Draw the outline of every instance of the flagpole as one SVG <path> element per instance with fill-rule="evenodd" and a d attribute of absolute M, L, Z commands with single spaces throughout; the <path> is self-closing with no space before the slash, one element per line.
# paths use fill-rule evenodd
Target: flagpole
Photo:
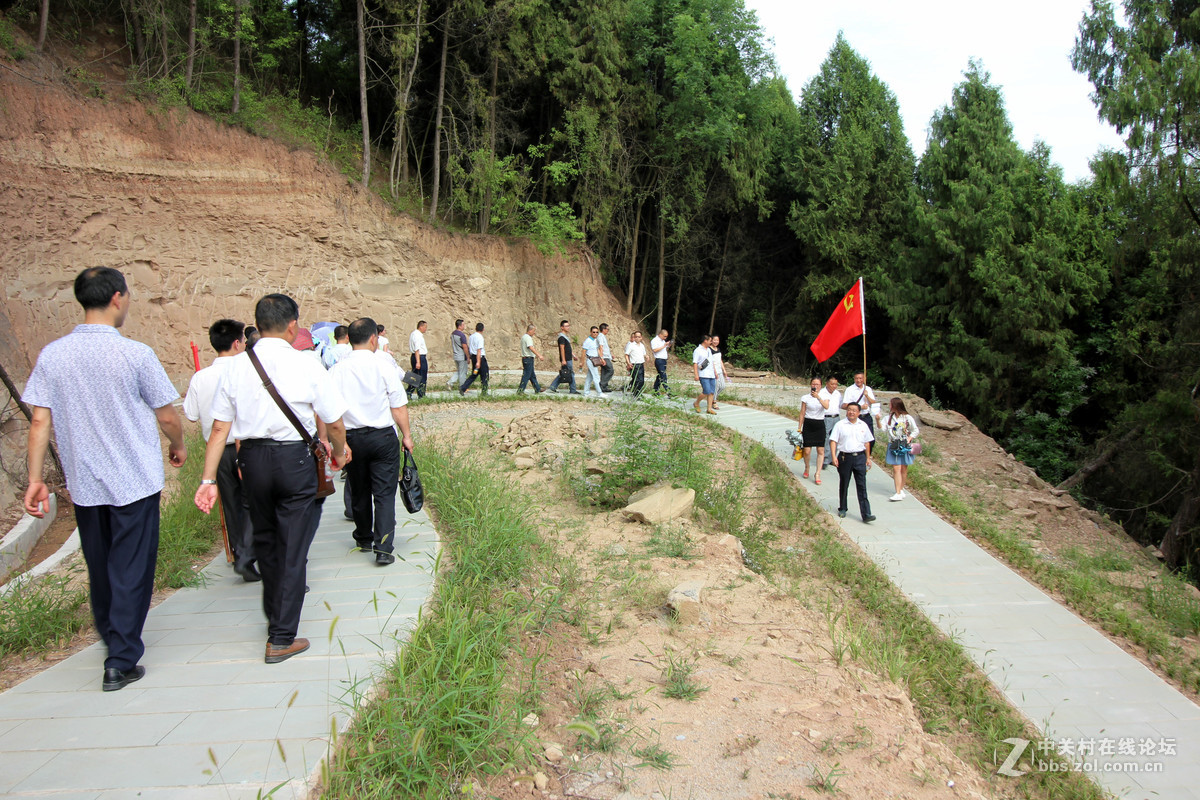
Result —
<path fill-rule="evenodd" d="M 862 324 L 863 332 L 862 336 L 864 385 L 866 384 L 867 359 L 866 352 L 866 337 L 865 314 L 865 287 L 863 284 L 863 279 L 860 275 L 859 281 L 860 311 L 862 315 Z"/>

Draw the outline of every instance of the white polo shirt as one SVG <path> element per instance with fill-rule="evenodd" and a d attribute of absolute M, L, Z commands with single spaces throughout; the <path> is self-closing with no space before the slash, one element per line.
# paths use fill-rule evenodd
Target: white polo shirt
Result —
<path fill-rule="evenodd" d="M 264 337 L 255 344 L 254 351 L 280 395 L 290 406 L 309 434 L 315 436 L 317 415 L 325 422 L 334 422 L 342 418 L 348 407 L 346 400 L 332 382 L 327 372 L 311 351 L 297 351 L 285 340 L 274 337 Z M 212 410 L 213 420 L 232 422 L 232 436 L 239 440 L 262 438 L 285 442 L 302 442 L 300 434 L 284 415 L 265 388 L 248 355 L 244 353 L 233 358 L 215 393 Z"/>
<path fill-rule="evenodd" d="M 837 443 L 837 454 L 850 454 L 864 452 L 868 444 L 874 441 L 874 437 L 869 427 L 860 419 L 853 423 L 846 419 L 842 419 L 835 425 L 829 436 L 830 441 Z"/>
<path fill-rule="evenodd" d="M 597 339 L 602 357 L 608 360 L 612 360 L 612 354 L 607 336 L 603 333 L 599 333 Z"/>
<path fill-rule="evenodd" d="M 347 400 L 348 408 L 343 418 L 346 429 L 392 427 L 394 423 L 391 414 L 391 409 L 405 406 L 408 401 L 406 392 L 396 369 L 392 369 L 374 353 L 366 349 L 355 350 L 332 367 L 328 373 L 334 384 Z M 385 354 L 386 358 L 393 364 L 395 360 Z"/>
<path fill-rule="evenodd" d="M 666 348 L 667 342 L 656 335 L 651 339 L 650 346 L 650 350 L 654 359 L 667 359 L 668 355 Z"/>
<path fill-rule="evenodd" d="M 215 359 L 211 365 L 195 373 L 191 379 L 183 403 L 183 411 L 189 420 L 200 421 L 205 442 L 210 438 L 213 421 L 212 413 L 213 400 L 220 382 L 235 356 L 222 356 Z M 231 444 L 235 441 L 231 431 L 225 443 Z"/>
<path fill-rule="evenodd" d="M 629 358 L 630 364 L 644 364 L 646 359 L 646 348 L 644 344 L 639 342 L 630 342 L 626 344 L 624 352 Z"/>

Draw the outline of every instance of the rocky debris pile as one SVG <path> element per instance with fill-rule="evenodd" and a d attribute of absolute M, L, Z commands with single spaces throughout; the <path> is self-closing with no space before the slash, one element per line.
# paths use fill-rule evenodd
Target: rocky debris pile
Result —
<path fill-rule="evenodd" d="M 574 415 L 551 408 L 546 408 L 514 419 L 491 442 L 492 446 L 513 455 L 517 468 L 530 469 L 542 462 L 557 466 L 562 464 L 570 447 L 591 437 L 591 431 L 585 422 Z"/>

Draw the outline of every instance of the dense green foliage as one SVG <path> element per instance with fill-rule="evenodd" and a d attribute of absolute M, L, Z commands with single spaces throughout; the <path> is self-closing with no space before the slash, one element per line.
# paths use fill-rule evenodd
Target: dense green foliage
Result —
<path fill-rule="evenodd" d="M 1072 476 L 1069 487 L 1124 520 L 1144 541 L 1161 541 L 1172 565 L 1199 564 L 1197 528 L 1200 524 L 1200 311 L 1196 275 L 1200 194 L 1200 11 L 1194 3 L 1124 0 L 1123 23 L 1105 0 L 1097 0 L 1081 23 L 1072 63 L 1093 82 L 1099 113 L 1126 136 L 1126 152 L 1098 154 L 1092 179 L 1068 185 L 1043 143 L 1024 151 L 1015 141 L 998 85 L 974 62 L 932 123 L 919 159 L 904 136 L 895 95 L 840 35 L 819 72 L 795 97 L 776 71 L 755 16 L 738 0 L 612 0 L 606 3 L 513 0 L 110 0 L 108 5 L 66 0 L 52 4 L 51 39 L 73 43 L 111 30 L 128 45 L 135 89 L 162 102 L 178 102 L 320 152 L 403 210 L 460 229 L 532 237 L 545 252 L 582 244 L 633 316 L 689 342 L 711 329 L 748 365 L 847 376 L 862 358 L 856 342 L 818 367 L 807 349 L 837 301 L 860 274 L 866 279 L 867 355 L 873 384 L 922 392 L 964 412 L 1053 482 Z M 39 3 L 20 0 L 8 17 L 27 32 L 37 30 Z M 0 28 L 0 45 L 13 61 L 31 50 Z M 364 59 L 359 58 L 360 8 Z"/>

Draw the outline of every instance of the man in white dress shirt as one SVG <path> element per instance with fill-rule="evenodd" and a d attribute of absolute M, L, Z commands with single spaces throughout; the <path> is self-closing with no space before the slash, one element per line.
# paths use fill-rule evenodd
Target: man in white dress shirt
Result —
<path fill-rule="evenodd" d="M 426 320 L 420 320 L 409 338 L 410 360 L 412 371 L 421 377 L 417 386 L 408 388 L 408 393 L 410 400 L 414 390 L 419 398 L 424 398 L 428 374 L 428 351 L 424 333 L 428 327 Z"/>
<path fill-rule="evenodd" d="M 841 408 L 847 412 L 849 404 L 854 403 L 859 404 L 861 411 L 859 417 L 874 434 L 874 425 L 870 406 L 878 404 L 872 389 L 866 383 L 865 373 L 860 371 L 854 374 L 854 384 L 843 391 Z M 868 456 L 873 448 L 873 440 L 867 447 Z"/>
<path fill-rule="evenodd" d="M 842 393 L 839 388 L 839 382 L 836 377 L 828 376 L 825 386 L 817 395 L 828 403 L 825 419 L 826 440 L 825 447 L 824 463 L 820 466 L 822 470 L 832 463 L 832 454 L 828 441 L 834 427 L 841 418 Z"/>
<path fill-rule="evenodd" d="M 612 353 L 608 338 L 609 325 L 604 323 L 599 326 L 599 332 L 597 338 L 601 356 L 604 360 L 604 365 L 600 367 L 600 377 L 599 388 L 601 392 L 606 393 L 610 392 L 610 384 L 614 373 Z"/>
<path fill-rule="evenodd" d="M 654 393 L 659 393 L 660 387 L 671 397 L 671 393 L 668 384 L 667 368 L 669 355 L 673 342 L 669 337 L 669 332 L 663 328 L 656 336 L 651 339 L 650 348 L 656 371 L 656 377 L 653 389 Z"/>
<path fill-rule="evenodd" d="M 848 510 L 848 487 L 852 475 L 855 482 L 860 511 L 864 522 L 872 522 L 877 518 L 872 515 L 866 489 L 866 475 L 871 466 L 868 449 L 874 438 L 873 432 L 860 418 L 860 405 L 855 401 L 845 406 L 847 417 L 836 424 L 829 438 L 830 445 L 834 450 L 832 462 L 839 473 L 839 500 L 838 517 L 845 518 Z"/>
<path fill-rule="evenodd" d="M 377 325 L 371 318 L 363 318 L 351 323 L 349 337 L 353 351 L 329 372 L 333 382 L 347 400 L 348 408 L 343 418 L 347 430 L 346 437 L 355 457 L 347 467 L 355 529 L 352 536 L 360 550 L 374 554 L 377 565 L 385 566 L 394 563 L 394 546 L 396 517 L 395 506 L 400 468 L 400 445 L 397 440 L 396 427 L 401 431 L 404 450 L 411 452 L 413 445 L 409 425 L 406 393 L 397 373 L 377 357 Z"/>
<path fill-rule="evenodd" d="M 489 376 L 490 374 L 486 357 L 485 342 L 483 334 L 485 325 L 481 322 L 476 324 L 475 331 L 468 339 L 468 350 L 471 361 L 472 371 L 470 376 L 460 387 L 460 395 L 465 396 L 467 390 L 478 376 L 484 397 L 488 394 Z"/>
<path fill-rule="evenodd" d="M 351 347 L 348 341 L 348 327 L 344 325 L 337 325 L 334 329 L 333 333 L 334 343 L 331 347 L 326 348 L 323 354 L 323 360 L 326 368 L 330 368 L 342 358 L 349 354 Z"/>
<path fill-rule="evenodd" d="M 640 398 L 644 389 L 645 375 L 646 347 L 642 340 L 642 335 L 641 331 L 635 331 L 632 335 L 624 350 L 627 367 L 630 374 L 630 390 L 635 398 Z"/>
<path fill-rule="evenodd" d="M 304 598 L 307 557 L 320 517 L 315 459 L 300 434 L 272 398 L 249 357 L 253 352 L 284 402 L 289 405 L 309 437 L 317 436 L 329 447 L 334 466 L 351 461 L 342 417 L 349 407 L 321 364 L 291 346 L 298 332 L 298 304 L 285 294 L 269 294 L 258 301 L 254 318 L 262 336 L 253 350 L 235 357 L 217 389 L 212 411 L 214 421 L 201 480 L 194 499 L 200 510 L 208 514 L 216 501 L 216 475 L 229 431 L 240 443 L 238 458 L 254 531 L 254 547 L 262 577 L 263 605 L 268 624 L 265 663 L 278 663 L 308 649 L 309 640 L 297 636 Z"/>
<path fill-rule="evenodd" d="M 224 376 L 234 357 L 245 350 L 244 323 L 229 319 L 219 319 L 209 327 L 209 341 L 218 355 L 212 364 L 196 372 L 191 379 L 183 403 L 184 414 L 192 421 L 200 421 L 204 440 L 209 441 L 213 424 L 212 405 L 220 380 Z M 218 491 L 230 548 L 234 556 L 234 571 L 247 582 L 258 582 L 262 578 L 254 566 L 253 531 L 245 506 L 241 480 L 236 466 L 237 448 L 231 432 L 228 436 L 216 476 Z"/>

